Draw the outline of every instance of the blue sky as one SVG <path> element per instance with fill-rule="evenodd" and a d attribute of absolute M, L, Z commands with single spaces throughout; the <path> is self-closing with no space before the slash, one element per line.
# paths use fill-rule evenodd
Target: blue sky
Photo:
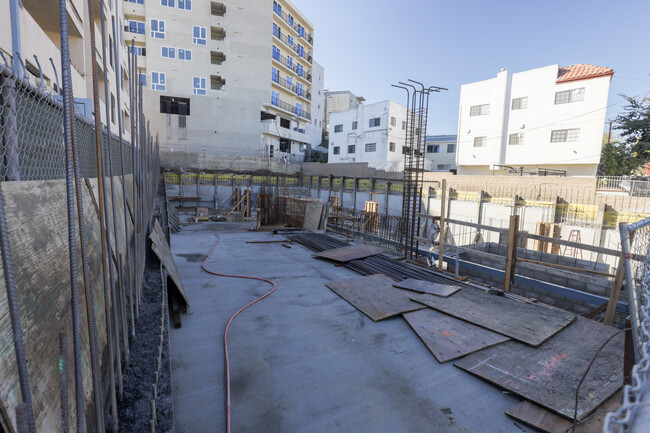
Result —
<path fill-rule="evenodd" d="M 331 90 L 350 90 L 373 103 L 390 98 L 405 105 L 405 91 L 391 88 L 390 84 L 410 78 L 432 85 L 450 88 L 447 92 L 431 96 L 429 129 L 430 134 L 456 133 L 458 104 L 461 84 L 492 78 L 502 68 L 516 72 L 557 63 L 561 66 L 582 63 L 611 67 L 615 70 L 608 103 L 607 118 L 612 120 L 624 105 L 619 94 L 636 96 L 650 91 L 650 36 L 647 20 L 650 15 L 650 0 L 518 0 L 391 0 L 291 0 L 315 26 L 315 59 L 325 67 L 325 87 Z"/>

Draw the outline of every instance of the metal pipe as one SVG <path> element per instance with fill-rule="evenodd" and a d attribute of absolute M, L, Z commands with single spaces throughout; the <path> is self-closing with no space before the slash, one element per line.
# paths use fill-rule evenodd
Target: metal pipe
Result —
<path fill-rule="evenodd" d="M 30 433 L 28 410 L 26 403 L 19 403 L 15 409 L 16 413 L 16 417 L 17 433 Z"/>
<path fill-rule="evenodd" d="M 39 61 L 36 55 L 34 54 L 33 56 L 37 64 L 38 70 L 39 68 L 40 85 L 39 87 L 41 90 L 44 89 L 44 81 L 42 69 Z"/>
<path fill-rule="evenodd" d="M 62 330 L 59 334 L 59 349 L 60 353 L 59 364 L 60 399 L 61 407 L 61 425 L 60 429 L 61 433 L 69 433 L 69 419 L 68 384 L 67 386 L 68 378 L 68 359 L 67 354 L 68 350 L 67 345 L 67 334 Z M 85 424 L 84 426 L 84 432 L 85 430 Z"/>
<path fill-rule="evenodd" d="M 20 57 L 21 53 L 20 19 L 20 8 L 21 8 L 19 0 L 9 0 L 10 6 L 11 38 L 12 36 L 12 56 L 14 57 L 13 66 L 14 71 L 18 74 L 20 73 L 17 62 L 15 61 L 16 57 Z"/>
<path fill-rule="evenodd" d="M 35 425 L 30 384 L 29 380 L 19 305 L 14 273 L 14 269 L 5 211 L 5 206 L 3 189 L 4 181 L 0 185 L 0 245 L 8 305 L 18 373 L 22 398 L 26 406 L 29 431 L 35 433 Z"/>
<path fill-rule="evenodd" d="M 59 80 L 59 77 L 52 57 L 50 57 L 49 60 L 53 68 L 56 83 L 57 87 L 57 93 L 61 94 L 62 92 Z"/>
<path fill-rule="evenodd" d="M 108 261 L 104 214 L 100 210 L 104 208 L 104 194 L 101 134 L 101 118 L 99 102 L 98 77 L 96 56 L 95 23 L 94 0 L 88 0 L 90 34 L 91 40 L 91 51 L 92 53 L 91 62 L 93 82 L 93 96 L 95 115 L 95 135 L 97 158 L 99 212 L 102 259 L 102 272 L 103 276 L 105 304 L 104 308 L 106 327 L 108 359 L 109 385 L 111 405 L 113 415 L 113 431 L 117 431 L 117 408 L 115 394 L 114 361 L 112 331 L 110 308 L 111 302 L 111 291 L 108 282 L 108 274 L 107 267 L 111 265 Z M 98 432 L 104 432 L 104 425 Z M 103 1 L 99 6 L 103 9 Z M 103 412 L 100 416 L 99 412 L 98 417 L 103 417 Z M 98 397 L 103 400 L 103 395 Z M 103 405 L 98 407 L 98 411 Z"/>
<path fill-rule="evenodd" d="M 83 369 L 81 357 L 82 348 L 79 309 L 78 276 L 78 264 L 75 219 L 74 174 L 74 157 L 72 149 L 73 135 L 72 116 L 72 83 L 70 67 L 70 57 L 67 20 L 66 0 L 59 0 L 59 14 L 61 41 L 61 57 L 63 86 L 62 90 L 66 161 L 66 187 L 68 230 L 68 249 L 70 268 L 71 309 L 73 336 L 73 349 L 77 432 L 86 432 L 85 403 L 83 381 Z"/>
<path fill-rule="evenodd" d="M 628 291 L 628 310 L 630 314 L 631 330 L 633 341 L 635 359 L 637 362 L 642 359 L 641 344 L 641 337 L 639 331 L 641 325 L 638 315 L 638 310 L 639 294 L 634 279 L 634 275 L 631 264 L 632 259 L 630 238 L 634 232 L 630 230 L 630 226 L 625 223 L 619 223 L 619 229 L 621 240 L 621 246 L 625 269 L 626 287 Z"/>

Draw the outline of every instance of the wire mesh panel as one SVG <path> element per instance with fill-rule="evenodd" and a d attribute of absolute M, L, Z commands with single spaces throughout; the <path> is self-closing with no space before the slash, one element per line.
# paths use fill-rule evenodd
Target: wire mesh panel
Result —
<path fill-rule="evenodd" d="M 624 388 L 624 401 L 622 406 L 617 412 L 607 415 L 603 432 L 643 432 L 650 431 L 650 217 L 633 224 L 620 223 L 621 243 L 624 256 L 626 279 L 626 285 L 628 293 L 631 328 L 636 363 L 632 370 L 632 383 Z"/>
<path fill-rule="evenodd" d="M 62 97 L 55 93 L 48 93 L 45 89 L 35 86 L 26 79 L 17 75 L 5 65 L 0 65 L 0 180 L 48 180 L 65 178 L 65 151 Z M 77 149 L 81 177 L 97 177 L 95 130 L 91 121 L 79 115 L 74 116 L 74 136 Z M 121 175 L 120 138 L 112 135 L 110 142 L 113 167 L 113 175 Z M 132 173 L 131 145 L 122 138 L 125 174 Z M 108 137 L 107 129 L 102 129 L 101 134 L 104 145 Z"/>

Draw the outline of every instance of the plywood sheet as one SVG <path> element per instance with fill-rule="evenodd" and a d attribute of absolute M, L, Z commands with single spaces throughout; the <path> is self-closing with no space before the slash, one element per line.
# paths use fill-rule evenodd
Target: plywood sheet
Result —
<path fill-rule="evenodd" d="M 505 413 L 514 419 L 539 430 L 546 433 L 564 433 L 570 430 L 573 425 L 573 421 L 566 419 L 535 404 L 528 401 L 524 400 L 507 411 Z M 589 433 L 602 431 L 606 412 L 592 415 L 594 416 L 575 426 L 575 433 Z M 602 405 L 597 408 L 596 412 L 617 410 L 621 406 L 622 396 L 622 390 L 615 394 Z"/>
<path fill-rule="evenodd" d="M 576 389 L 590 362 L 602 344 L 614 335 L 612 341 L 600 352 L 580 389 L 578 405 L 578 419 L 584 418 L 623 386 L 623 369 L 624 335 L 615 335 L 619 330 L 585 318 L 579 317 L 576 321 L 538 348 L 534 348 L 515 342 L 509 342 L 474 353 L 456 362 L 455 365 L 485 380 L 521 396 L 560 415 L 573 419 Z"/>
<path fill-rule="evenodd" d="M 370 245 L 357 244 L 329 250 L 314 255 L 314 257 L 323 258 L 339 262 L 347 262 L 352 260 L 359 259 L 379 254 L 385 252 L 386 250 L 380 247 Z"/>
<path fill-rule="evenodd" d="M 327 283 L 328 287 L 374 321 L 378 321 L 384 319 L 407 312 L 425 308 L 424 306 L 410 300 L 407 292 L 397 289 L 392 286 L 393 280 L 380 274 L 370 276 L 358 277 Z"/>
<path fill-rule="evenodd" d="M 474 352 L 509 340 L 509 338 L 428 308 L 422 310 L 406 313 L 403 316 L 408 323 L 439 362 L 443 363 L 452 360 L 459 358 Z"/>
<path fill-rule="evenodd" d="M 488 329 L 532 346 L 538 346 L 573 321 L 576 316 L 570 313 L 540 305 L 522 302 L 503 296 L 493 295 L 481 290 L 467 287 L 462 289 L 453 295 L 447 298 L 425 294 L 418 294 L 410 295 L 411 299 L 424 304 L 444 313 Z"/>
<path fill-rule="evenodd" d="M 154 228 L 150 236 L 152 243 L 152 249 L 163 265 L 167 270 L 178 291 L 178 293 L 184 302 L 184 310 L 187 311 L 190 305 L 188 298 L 185 292 L 181 277 L 163 231 L 157 219 L 155 219 Z"/>
<path fill-rule="evenodd" d="M 460 288 L 456 286 L 449 285 L 413 279 L 405 279 L 407 280 L 392 284 L 396 287 L 420 293 L 430 294 L 438 296 L 447 297 L 457 292 Z"/>

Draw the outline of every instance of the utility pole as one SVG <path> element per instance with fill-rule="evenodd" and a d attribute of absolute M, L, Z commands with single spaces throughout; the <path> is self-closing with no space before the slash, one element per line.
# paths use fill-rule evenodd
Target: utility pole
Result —
<path fill-rule="evenodd" d="M 613 121 L 609 121 L 609 125 L 608 140 L 607 144 L 611 144 L 612 126 Z"/>

